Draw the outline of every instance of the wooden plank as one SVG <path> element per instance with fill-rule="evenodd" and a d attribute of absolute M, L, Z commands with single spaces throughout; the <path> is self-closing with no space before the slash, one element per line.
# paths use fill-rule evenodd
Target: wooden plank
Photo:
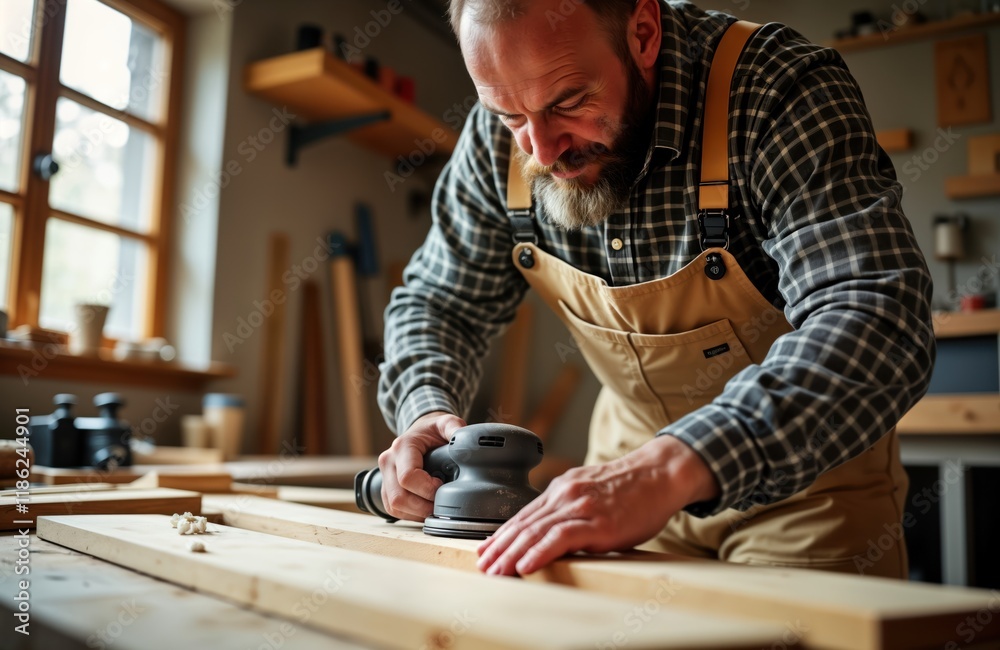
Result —
<path fill-rule="evenodd" d="M 221 449 L 188 447 L 173 447 L 157 445 L 148 450 L 144 450 L 142 446 L 136 446 L 133 450 L 133 461 L 138 465 L 182 465 L 205 464 L 217 464 L 223 462 L 223 453 Z"/>
<path fill-rule="evenodd" d="M 302 430 L 306 455 L 321 455 L 326 453 L 327 420 L 325 407 L 326 397 L 324 367 L 326 359 L 324 353 L 319 291 L 318 284 L 313 281 L 305 281 L 303 285 L 303 302 L 300 362 L 302 384 L 300 410 L 302 417 Z"/>
<path fill-rule="evenodd" d="M 87 492 L 113 490 L 118 488 L 118 485 L 107 483 L 85 483 L 87 484 L 58 485 L 39 487 L 34 485 L 29 489 L 30 495 L 59 494 Z M 8 497 L 15 496 L 19 493 L 23 494 L 25 490 L 10 489 L 6 489 L 0 492 L 0 497 Z"/>
<path fill-rule="evenodd" d="M 18 470 L 29 469 L 33 463 L 33 449 L 29 446 L 23 445 L 14 440 L 0 440 L 0 478 L 16 478 Z"/>
<path fill-rule="evenodd" d="M 336 337 L 339 356 L 340 378 L 350 455 L 356 457 L 364 457 L 372 455 L 372 439 L 366 386 L 362 380 L 365 372 L 362 328 L 354 257 L 341 253 L 333 256 L 329 262 L 332 296 L 336 325 Z"/>
<path fill-rule="evenodd" d="M 655 601 L 656 615 L 642 619 L 640 625 L 627 626 L 632 617 L 637 618 L 635 603 L 555 586 L 482 576 L 226 527 L 214 527 L 204 540 L 207 553 L 190 553 L 185 538 L 171 534 L 166 518 L 153 516 L 45 517 L 39 523 L 38 537 L 156 577 L 284 617 L 296 616 L 295 603 L 307 599 L 317 607 L 307 626 L 394 648 L 414 648 L 425 644 L 434 648 L 495 650 L 530 648 L 589 649 L 617 638 L 634 648 L 761 648 L 779 640 L 784 627 L 680 610 Z"/>
<path fill-rule="evenodd" d="M 354 489 L 319 488 L 298 486 L 278 486 L 276 496 L 277 500 L 356 513 L 361 513 L 356 504 Z"/>
<path fill-rule="evenodd" d="M 180 648 L 223 648 L 287 650 L 361 650 L 364 646 L 301 626 L 298 620 L 291 622 L 263 615 L 240 606 L 131 571 L 30 536 L 30 636 L 18 641 L 19 635 L 9 631 L 15 624 L 15 568 L 19 537 L 0 535 L 0 580 L 4 597 L 0 599 L 0 611 L 8 628 L 4 629 L 2 647 L 11 649 L 68 650 L 103 648 L 118 650 L 176 650 Z M 303 608 L 303 615 L 312 614 Z"/>
<path fill-rule="evenodd" d="M 377 457 L 373 456 L 355 458 L 338 456 L 308 457 L 286 454 L 276 456 L 248 456 L 236 461 L 223 464 L 225 468 L 233 477 L 234 481 L 269 484 L 343 488 L 353 488 L 353 477 L 360 471 L 377 467 Z"/>
<path fill-rule="evenodd" d="M 964 434 L 995 435 L 1000 434 L 1000 395 L 992 394 L 972 395 L 924 395 L 897 424 L 897 431 L 901 434 L 911 435 L 926 434 Z"/>
<path fill-rule="evenodd" d="M 1000 334 L 1000 310 L 992 309 L 975 312 L 935 312 L 933 316 L 934 329 L 936 338 L 952 338 Z"/>
<path fill-rule="evenodd" d="M 148 474 L 156 472 L 161 477 L 176 478 L 180 481 L 195 480 L 199 477 L 207 477 L 207 480 L 214 480 L 221 474 L 231 475 L 225 464 L 199 465 L 135 465 L 117 468 L 110 471 L 100 470 L 96 468 L 55 468 L 38 465 L 31 467 L 31 480 L 51 485 L 65 485 L 93 483 L 128 484 Z"/>
<path fill-rule="evenodd" d="M 114 514 L 159 514 L 164 515 L 187 512 L 199 512 L 201 508 L 201 495 L 195 492 L 162 488 L 152 489 L 92 491 L 69 493 L 29 495 L 27 517 L 16 512 L 16 497 L 0 497 L 0 530 L 14 530 L 34 527 L 27 524 L 14 524 L 15 521 L 29 520 L 48 515 L 87 514 L 101 515 Z"/>
<path fill-rule="evenodd" d="M 286 300 L 276 301 L 271 299 L 272 295 L 284 295 L 283 275 L 289 268 L 290 242 L 287 234 L 275 232 L 269 236 L 267 251 L 267 289 L 266 298 L 272 302 L 274 311 L 265 321 L 263 337 L 263 348 L 261 361 L 259 398 L 261 403 L 258 449 L 261 453 L 274 453 L 278 451 L 282 440 L 281 423 L 284 389 L 284 339 L 286 308 Z"/>
<path fill-rule="evenodd" d="M 971 176 L 1000 174 L 1000 134 L 987 135 L 969 138 L 968 147 L 968 171 Z"/>
<path fill-rule="evenodd" d="M 519 308 L 513 322 L 504 335 L 501 363 L 492 406 L 495 411 L 491 418 L 496 421 L 518 424 L 524 422 L 528 359 L 530 354 L 531 334 L 534 317 L 534 307 L 525 301 Z"/>
<path fill-rule="evenodd" d="M 225 493 L 231 491 L 232 476 L 225 472 L 178 474 L 162 473 L 154 471 L 143 476 L 128 484 L 128 488 L 171 488 L 188 490 L 200 492 Z"/>
<path fill-rule="evenodd" d="M 676 591 L 670 603 L 708 612 L 724 612 L 779 624 L 801 620 L 805 646 L 851 650 L 886 648 L 940 647 L 953 640 L 964 619 L 985 610 L 994 612 L 993 624 L 976 637 L 980 643 L 1000 637 L 1000 597 L 994 592 L 787 568 L 756 567 L 653 553 L 632 552 L 613 556 L 567 557 L 527 579 L 567 585 L 622 597 L 646 600 L 668 588 Z M 243 497 L 205 497 L 206 505 L 223 511 L 226 524 L 329 546 L 340 547 L 474 572 L 478 542 L 427 536 L 412 521 L 390 524 L 371 516 Z"/>
<path fill-rule="evenodd" d="M 951 177 L 946 179 L 946 195 L 952 199 L 966 199 L 996 196 L 1000 195 L 1000 174 L 991 174 L 989 175 L 981 175 L 958 177 Z"/>
<path fill-rule="evenodd" d="M 886 153 L 894 153 L 908 151 L 913 147 L 913 131 L 910 129 L 896 129 L 894 130 L 888 130 L 878 131 L 876 135 L 878 143 Z"/>

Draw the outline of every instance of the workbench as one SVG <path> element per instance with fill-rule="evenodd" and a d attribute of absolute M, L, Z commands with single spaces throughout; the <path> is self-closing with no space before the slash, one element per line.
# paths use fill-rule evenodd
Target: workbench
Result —
<path fill-rule="evenodd" d="M 1000 642 L 1000 593 L 791 569 L 774 569 L 648 553 L 632 553 L 563 558 L 544 571 L 522 580 L 483 576 L 474 569 L 476 541 L 428 537 L 413 523 L 388 524 L 375 517 L 239 494 L 203 495 L 204 504 L 224 514 L 203 539 L 205 553 L 192 553 L 185 548 L 191 537 L 176 535 L 164 515 L 99 515 L 42 517 L 37 535 L 29 535 L 31 638 L 11 634 L 19 577 L 13 574 L 21 536 L 0 535 L 0 607 L 9 626 L 0 633 L 3 648 L 214 648 L 425 648 L 588 649 L 593 647 L 720 648 L 802 647 L 847 650 L 909 649 L 919 647 L 996 648 Z M 970 639 L 962 625 L 979 617 L 980 625 Z M 300 604 L 308 602 L 311 615 L 303 615 Z M 337 584 L 323 582 L 336 571 Z"/>
<path fill-rule="evenodd" d="M 934 319 L 938 350 L 937 360 L 929 391 L 898 424 L 903 465 L 910 467 L 936 467 L 940 488 L 941 571 L 944 584 L 971 585 L 971 568 L 975 560 L 971 536 L 972 514 L 997 517 L 1000 504 L 998 495 L 993 495 L 993 507 L 973 513 L 971 482 L 968 469 L 977 468 L 1000 468 L 1000 311 L 989 310 L 969 313 L 936 313 Z M 910 503 L 920 489 L 916 485 L 911 487 Z M 939 496 L 936 489 L 931 498 Z M 979 495 L 988 500 L 990 495 Z"/>

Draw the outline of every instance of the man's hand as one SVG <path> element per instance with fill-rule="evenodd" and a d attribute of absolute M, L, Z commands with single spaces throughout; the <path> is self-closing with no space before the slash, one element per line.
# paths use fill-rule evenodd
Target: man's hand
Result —
<path fill-rule="evenodd" d="M 394 440 L 389 449 L 380 454 L 378 463 L 382 476 L 382 501 L 388 513 L 400 519 L 422 521 L 432 514 L 434 493 L 443 482 L 430 476 L 423 468 L 423 458 L 426 453 L 448 442 L 456 429 L 466 425 L 458 416 L 442 412 L 431 412 L 417 419 L 408 430 Z"/>
<path fill-rule="evenodd" d="M 600 553 L 630 548 L 655 536 L 673 515 L 689 504 L 715 498 L 720 491 L 716 479 L 701 457 L 684 443 L 671 436 L 660 436 L 620 459 L 603 465 L 575 468 L 554 480 L 545 492 L 524 508 L 479 546 L 478 568 L 485 573 L 508 575 L 532 573 L 565 554 L 580 551 Z"/>

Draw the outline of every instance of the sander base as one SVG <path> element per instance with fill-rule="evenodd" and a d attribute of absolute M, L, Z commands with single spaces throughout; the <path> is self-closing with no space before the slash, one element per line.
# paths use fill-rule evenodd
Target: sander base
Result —
<path fill-rule="evenodd" d="M 495 532 L 504 522 L 500 521 L 476 521 L 453 519 L 431 516 L 424 520 L 423 533 L 433 536 L 466 539 L 485 540 Z"/>

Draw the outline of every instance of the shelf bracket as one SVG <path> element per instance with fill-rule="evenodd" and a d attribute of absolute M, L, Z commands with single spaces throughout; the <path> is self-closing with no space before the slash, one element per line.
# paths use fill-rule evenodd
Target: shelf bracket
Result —
<path fill-rule="evenodd" d="M 306 146 L 333 136 L 344 134 L 365 126 L 391 119 L 390 111 L 382 111 L 374 113 L 302 126 L 296 125 L 291 125 L 287 142 L 286 159 L 288 167 L 295 167 L 299 151 Z"/>

